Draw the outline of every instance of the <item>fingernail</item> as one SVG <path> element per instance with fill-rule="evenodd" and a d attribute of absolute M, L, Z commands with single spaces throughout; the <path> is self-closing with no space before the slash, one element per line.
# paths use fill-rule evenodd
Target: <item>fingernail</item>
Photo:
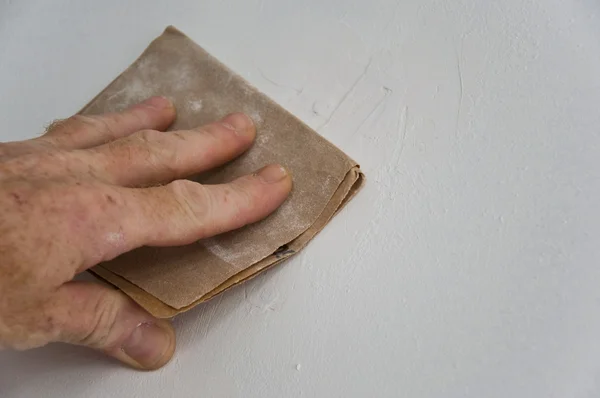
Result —
<path fill-rule="evenodd" d="M 236 113 L 225 116 L 221 121 L 224 126 L 230 129 L 235 131 L 238 135 L 246 137 L 253 136 L 254 134 L 254 123 L 250 117 L 242 113 Z"/>
<path fill-rule="evenodd" d="M 161 96 L 154 96 L 142 102 L 142 104 L 148 107 L 153 108 L 158 110 L 162 110 L 167 108 L 171 108 L 174 106 L 172 102 L 168 98 Z"/>
<path fill-rule="evenodd" d="M 134 330 L 130 336 L 125 342 L 122 347 L 123 352 L 137 363 L 143 368 L 148 369 L 153 369 L 163 365 L 167 358 L 165 358 L 173 343 L 173 335 L 164 328 L 155 323 L 140 323 Z"/>
<path fill-rule="evenodd" d="M 278 182 L 284 179 L 288 175 L 287 170 L 283 167 L 279 165 L 270 165 L 263 168 L 255 174 L 266 183 L 270 184 Z"/>

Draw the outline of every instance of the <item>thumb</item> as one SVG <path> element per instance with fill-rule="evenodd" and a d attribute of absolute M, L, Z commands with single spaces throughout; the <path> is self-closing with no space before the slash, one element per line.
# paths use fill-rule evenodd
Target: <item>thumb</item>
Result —
<path fill-rule="evenodd" d="M 175 349 L 175 332 L 168 321 L 155 318 L 122 293 L 103 285 L 86 282 L 68 282 L 58 289 L 53 307 L 53 317 L 59 329 L 58 340 L 63 342 L 87 346 L 101 351 L 135 368 L 147 370 L 157 369 L 165 365 L 172 357 Z"/>

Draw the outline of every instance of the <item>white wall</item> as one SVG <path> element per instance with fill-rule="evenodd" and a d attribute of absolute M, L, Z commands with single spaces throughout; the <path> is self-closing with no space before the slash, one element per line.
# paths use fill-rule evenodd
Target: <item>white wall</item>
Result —
<path fill-rule="evenodd" d="M 0 2 L 0 140 L 12 140 L 34 136 L 51 120 L 75 112 L 127 66 L 163 27 L 172 23 L 363 164 L 369 180 L 365 189 L 302 254 L 278 268 L 175 320 L 180 345 L 173 363 L 156 373 L 134 373 L 83 349 L 57 345 L 26 353 L 0 352 L 0 396 L 5 397 L 198 397 L 591 397 L 600 395 L 600 17 L 600 4 L 594 0 L 479 1 L 475 0 L 349 0 L 148 1 L 4 0 Z"/>

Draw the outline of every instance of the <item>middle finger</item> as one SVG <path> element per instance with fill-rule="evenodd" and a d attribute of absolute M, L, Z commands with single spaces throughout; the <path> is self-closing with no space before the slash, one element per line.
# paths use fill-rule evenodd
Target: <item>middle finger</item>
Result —
<path fill-rule="evenodd" d="M 176 131 L 166 133 L 150 130 L 146 130 L 92 149 L 76 151 L 72 154 L 78 157 L 96 177 L 113 184 L 124 186 L 143 186 L 175 180 L 216 167 L 238 156 L 250 147 L 256 134 L 252 120 L 244 114 L 239 113 L 230 115 L 219 121 L 195 130 Z"/>

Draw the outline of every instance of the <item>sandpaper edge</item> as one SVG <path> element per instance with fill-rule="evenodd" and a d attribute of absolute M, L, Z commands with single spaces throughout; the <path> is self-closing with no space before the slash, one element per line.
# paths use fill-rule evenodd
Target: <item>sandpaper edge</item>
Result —
<path fill-rule="evenodd" d="M 92 275 L 116 287 L 155 317 L 165 319 L 187 311 L 198 305 L 207 301 L 237 285 L 247 281 L 292 257 L 296 254 L 326 226 L 331 219 L 340 212 L 365 184 L 365 177 L 357 165 L 349 171 L 329 205 L 333 205 L 329 212 L 324 211 L 319 219 L 302 234 L 273 254 L 234 275 L 197 300 L 185 306 L 178 308 L 170 306 L 133 283 L 99 265 L 89 270 Z M 285 247 L 294 246 L 293 250 Z"/>

